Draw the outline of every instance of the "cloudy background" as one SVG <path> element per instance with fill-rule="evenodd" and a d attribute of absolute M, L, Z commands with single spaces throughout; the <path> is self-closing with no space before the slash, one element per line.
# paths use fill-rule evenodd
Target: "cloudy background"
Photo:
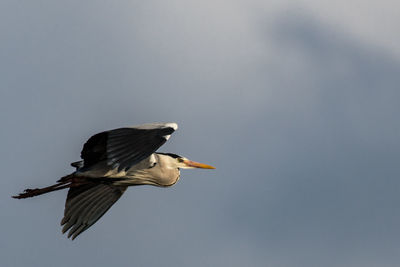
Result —
<path fill-rule="evenodd" d="M 228 1 L 224 0 L 202 1 L 45 1 L 5 0 L 0 2 L 0 123 L 2 176 L 0 180 L 1 199 L 0 262 L 3 266 L 398 266 L 400 262 L 400 104 L 400 65 L 399 2 L 387 0 L 374 3 L 356 0 L 324 1 Z M 100 221 L 73 242 L 62 236 L 60 226 L 66 191 L 27 200 L 16 200 L 9 197 L 28 187 L 46 186 L 73 170 L 68 163 L 78 160 L 82 144 L 95 132 L 130 125 L 155 121 L 175 121 L 181 127 L 161 150 L 180 154 L 216 166 L 216 170 L 184 171 L 178 184 L 168 189 L 149 187 L 131 188 Z"/>

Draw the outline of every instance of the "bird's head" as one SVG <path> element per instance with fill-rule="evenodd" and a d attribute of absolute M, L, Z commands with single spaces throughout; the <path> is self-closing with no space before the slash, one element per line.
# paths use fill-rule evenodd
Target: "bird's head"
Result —
<path fill-rule="evenodd" d="M 205 164 L 193 161 L 181 156 L 175 154 L 169 153 L 161 153 L 171 158 L 171 163 L 176 167 L 180 169 L 189 169 L 196 168 L 211 169 L 215 169 L 215 167 Z"/>

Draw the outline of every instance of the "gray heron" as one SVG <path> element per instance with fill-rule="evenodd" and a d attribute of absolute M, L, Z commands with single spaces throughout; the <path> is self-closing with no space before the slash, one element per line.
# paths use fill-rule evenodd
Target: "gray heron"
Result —
<path fill-rule="evenodd" d="M 63 234 L 68 231 L 68 237 L 74 239 L 100 219 L 105 213 L 121 196 L 129 186 L 150 185 L 161 187 L 173 186 L 180 179 L 180 169 L 200 168 L 207 169 L 215 169 L 212 166 L 192 161 L 184 157 L 170 153 L 159 153 L 155 151 L 164 144 L 178 127 L 176 123 L 151 123 L 130 127 L 122 128 L 101 132 L 90 137 L 83 147 L 81 154 L 82 160 L 70 164 L 77 169 L 74 172 L 59 179 L 56 184 L 43 188 L 27 189 L 22 193 L 12 197 L 18 199 L 27 198 L 62 189 L 69 188 L 65 205 L 64 216 L 61 222 Z"/>

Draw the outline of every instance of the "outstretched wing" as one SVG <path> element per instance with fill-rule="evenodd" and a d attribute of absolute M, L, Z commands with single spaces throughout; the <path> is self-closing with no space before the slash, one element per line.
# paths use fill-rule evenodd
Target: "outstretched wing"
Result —
<path fill-rule="evenodd" d="M 170 136 L 178 127 L 176 123 L 155 123 L 151 124 L 146 124 L 132 127 L 122 128 L 112 130 L 99 133 L 91 137 L 85 144 L 81 153 L 81 157 L 84 161 L 84 165 L 83 168 L 87 168 L 99 162 L 104 161 L 112 168 L 118 168 L 118 171 L 127 169 L 148 157 L 153 153 L 168 140 Z"/>
<path fill-rule="evenodd" d="M 68 194 L 67 199 L 65 204 L 64 217 L 61 222 L 61 225 L 64 225 L 62 232 L 64 233 L 69 230 L 68 238 L 72 236 L 73 240 L 80 234 L 87 229 L 103 216 L 107 211 L 121 196 L 125 191 L 127 187 L 115 186 L 109 184 L 95 183 L 88 182 L 82 185 L 70 188 Z"/>

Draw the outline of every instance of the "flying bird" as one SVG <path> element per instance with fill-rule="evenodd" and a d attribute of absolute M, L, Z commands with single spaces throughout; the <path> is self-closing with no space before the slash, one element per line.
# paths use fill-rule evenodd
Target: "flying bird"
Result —
<path fill-rule="evenodd" d="M 59 179 L 56 184 L 43 188 L 27 189 L 22 193 L 12 197 L 18 199 L 27 198 L 62 189 L 69 188 L 65 205 L 64 216 L 61 222 L 63 234 L 68 231 L 68 237 L 74 239 L 100 219 L 105 213 L 121 196 L 129 186 L 150 185 L 161 187 L 173 186 L 180 179 L 180 169 L 200 168 L 207 169 L 216 169 L 209 165 L 192 161 L 184 157 L 170 153 L 159 153 L 155 151 L 164 144 L 178 127 L 177 123 L 151 123 L 141 125 L 116 129 L 102 132 L 94 135 L 85 143 L 81 152 L 81 160 L 70 164 L 77 169 L 74 172 Z"/>

